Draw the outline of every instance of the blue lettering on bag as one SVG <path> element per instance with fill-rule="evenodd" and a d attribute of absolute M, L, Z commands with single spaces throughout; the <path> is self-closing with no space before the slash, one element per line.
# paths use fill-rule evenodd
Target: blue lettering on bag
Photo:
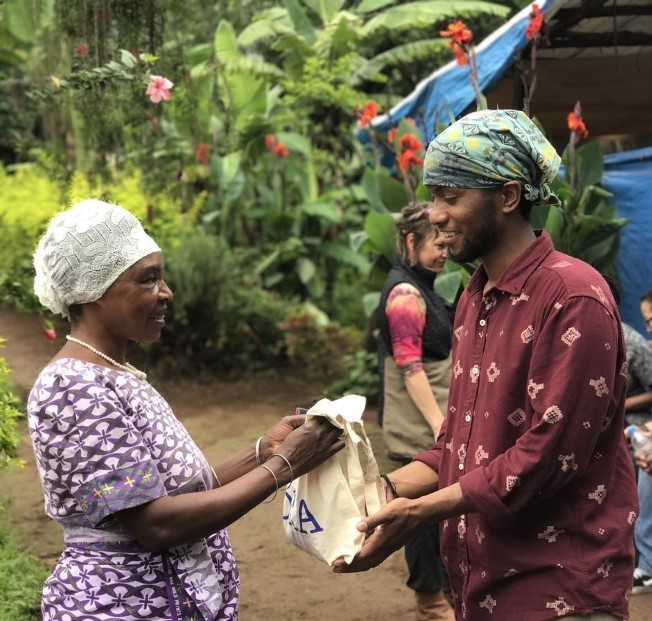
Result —
<path fill-rule="evenodd" d="M 300 499 L 297 512 L 299 523 L 295 524 L 291 517 L 291 514 L 296 504 L 297 499 L 296 494 L 293 489 L 292 494 L 285 492 L 285 496 L 289 503 L 289 509 L 287 514 L 283 514 L 282 519 L 288 522 L 294 530 L 303 534 L 315 534 L 324 530 L 310 511 L 306 502 L 304 499 Z M 309 531 L 304 529 L 305 524 L 312 524 L 312 530 Z"/>

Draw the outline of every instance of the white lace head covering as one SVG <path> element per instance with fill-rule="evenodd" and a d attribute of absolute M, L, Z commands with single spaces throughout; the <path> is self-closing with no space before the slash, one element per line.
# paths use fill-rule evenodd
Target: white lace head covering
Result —
<path fill-rule="evenodd" d="M 93 199 L 88 199 L 75 204 L 69 209 L 56 215 L 41 239 L 34 254 L 35 279 L 34 290 L 41 303 L 56 314 L 60 314 L 70 319 L 69 307 L 73 305 L 92 302 L 100 298 L 117 278 L 126 270 L 145 256 L 160 251 L 159 247 L 145 231 L 136 217 L 120 206 Z"/>

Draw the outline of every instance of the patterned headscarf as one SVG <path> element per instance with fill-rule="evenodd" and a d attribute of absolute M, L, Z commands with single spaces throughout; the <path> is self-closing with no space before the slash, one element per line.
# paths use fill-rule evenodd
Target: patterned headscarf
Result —
<path fill-rule="evenodd" d="M 497 187 L 509 181 L 519 181 L 523 186 L 526 198 L 534 204 L 559 204 L 559 199 L 552 193 L 548 184 L 555 178 L 561 162 L 559 155 L 534 123 L 520 110 L 485 110 L 472 113 L 455 122 L 433 140 L 428 147 L 424 162 L 424 185 L 477 189 Z"/>
<path fill-rule="evenodd" d="M 100 298 L 121 274 L 139 260 L 152 253 L 161 251 L 159 246 L 145 231 L 135 216 L 120 206 L 93 199 L 89 199 L 78 203 L 66 211 L 61 212 L 52 219 L 46 232 L 40 240 L 34 255 L 35 279 L 33 288 L 41 303 L 55 313 L 70 319 L 69 306 L 92 302 Z"/>

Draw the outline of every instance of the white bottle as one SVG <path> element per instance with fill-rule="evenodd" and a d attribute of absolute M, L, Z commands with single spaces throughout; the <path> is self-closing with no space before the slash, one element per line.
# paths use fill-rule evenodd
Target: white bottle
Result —
<path fill-rule="evenodd" d="M 652 438 L 644 433 L 635 425 L 630 425 L 625 430 L 625 435 L 629 438 L 630 444 L 634 451 L 642 451 L 645 455 L 652 454 Z"/>

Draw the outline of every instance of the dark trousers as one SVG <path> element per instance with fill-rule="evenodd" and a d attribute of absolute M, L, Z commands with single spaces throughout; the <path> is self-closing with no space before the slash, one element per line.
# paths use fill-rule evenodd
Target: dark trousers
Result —
<path fill-rule="evenodd" d="M 405 545 L 405 556 L 409 572 L 409 576 L 406 584 L 411 589 L 421 592 L 437 592 L 448 584 L 448 578 L 441 559 L 438 526 L 433 526 L 419 533 Z"/>

